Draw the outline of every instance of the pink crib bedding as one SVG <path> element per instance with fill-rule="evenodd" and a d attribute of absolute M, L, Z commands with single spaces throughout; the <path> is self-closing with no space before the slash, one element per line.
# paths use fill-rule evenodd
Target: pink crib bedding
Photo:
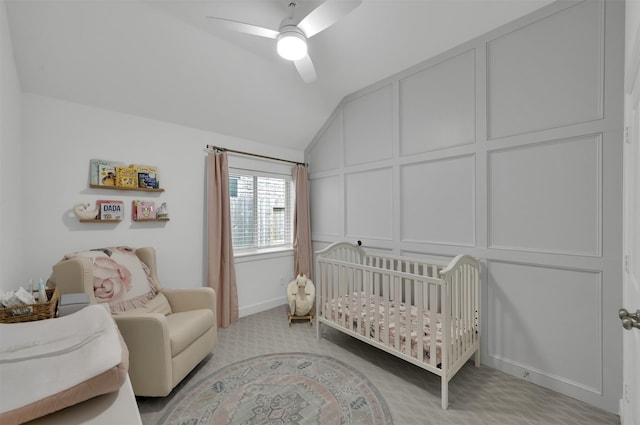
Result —
<path fill-rule="evenodd" d="M 353 293 L 327 301 L 324 306 L 324 317 L 332 322 L 346 323 L 347 329 L 351 322 L 353 331 L 369 338 L 375 338 L 380 342 L 406 354 L 407 325 L 406 304 L 402 302 L 388 301 L 388 309 L 386 300 L 380 296 L 370 295 L 368 307 L 365 293 Z M 422 331 L 423 349 L 422 362 L 430 363 L 431 355 L 430 350 L 432 334 L 431 321 L 431 313 L 427 310 L 423 310 L 423 322 L 424 326 Z M 416 306 L 410 305 L 410 325 L 411 357 L 419 359 L 417 354 L 418 340 L 418 310 Z M 436 350 L 436 363 L 440 368 L 441 358 L 442 332 L 441 314 L 436 314 L 434 319 Z M 399 331 L 399 348 L 396 347 L 395 333 Z M 370 324 L 367 335 L 366 322 L 367 316 L 369 316 Z M 386 338 L 385 322 L 388 323 L 388 344 Z M 358 315 L 361 319 L 359 326 Z M 376 307 L 378 312 L 376 317 Z"/>

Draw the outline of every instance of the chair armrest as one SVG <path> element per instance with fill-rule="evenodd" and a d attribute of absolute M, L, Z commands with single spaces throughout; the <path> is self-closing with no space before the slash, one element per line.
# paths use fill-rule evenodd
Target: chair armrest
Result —
<path fill-rule="evenodd" d="M 122 315 L 113 315 L 115 321 L 129 351 L 129 374 L 136 393 L 147 394 L 153 394 L 158 388 L 156 381 L 164 382 L 164 387 L 172 388 L 172 374 L 170 336 L 166 317 L 162 314 L 156 313 L 126 313 Z"/>
<path fill-rule="evenodd" d="M 165 288 L 161 291 L 167 298 L 173 312 L 180 312 L 198 309 L 210 309 L 216 317 L 216 293 L 212 288 L 206 287 L 199 287 L 197 288 L 191 288 L 171 289 Z"/>
<path fill-rule="evenodd" d="M 121 315 L 112 315 L 130 351 L 141 353 L 145 351 L 162 354 L 164 350 L 170 359 L 170 344 L 168 324 L 165 315 L 158 313 L 126 313 Z M 151 345 L 147 341 L 154 341 Z M 165 341 L 159 345 L 158 341 Z"/>
<path fill-rule="evenodd" d="M 52 277 L 59 291 L 60 295 L 75 293 L 84 293 L 88 295 L 92 305 L 97 302 L 94 295 L 93 284 L 93 270 L 91 260 L 87 258 L 78 257 L 62 261 L 52 266 L 53 273 Z"/>

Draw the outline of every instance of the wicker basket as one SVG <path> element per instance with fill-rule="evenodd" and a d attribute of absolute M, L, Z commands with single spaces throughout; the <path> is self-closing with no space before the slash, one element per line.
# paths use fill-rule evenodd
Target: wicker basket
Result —
<path fill-rule="evenodd" d="M 33 321 L 54 318 L 56 311 L 59 298 L 59 293 L 57 288 L 52 289 L 46 289 L 48 301 L 41 304 L 30 304 L 13 307 L 0 308 L 0 323 L 13 323 Z"/>

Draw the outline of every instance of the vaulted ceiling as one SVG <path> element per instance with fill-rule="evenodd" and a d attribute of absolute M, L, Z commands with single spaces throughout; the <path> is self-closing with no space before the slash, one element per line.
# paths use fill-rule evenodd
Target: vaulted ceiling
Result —
<path fill-rule="evenodd" d="M 5 0 L 21 87 L 23 91 L 289 148 L 302 151 L 310 142 L 343 97 L 550 3 L 548 0 L 367 0 L 337 23 L 309 40 L 309 52 L 317 71 L 317 80 L 309 84 L 303 82 L 292 63 L 280 58 L 275 51 L 275 41 L 219 28 L 206 16 L 217 16 L 275 29 L 288 14 L 288 0 Z M 296 15 L 302 17 L 322 2 L 315 0 L 297 0 Z"/>

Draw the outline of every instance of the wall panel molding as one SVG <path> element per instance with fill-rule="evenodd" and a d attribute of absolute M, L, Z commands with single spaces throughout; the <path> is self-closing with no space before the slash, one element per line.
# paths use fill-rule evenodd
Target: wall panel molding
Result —
<path fill-rule="evenodd" d="M 475 155 L 467 155 L 404 165 L 400 166 L 400 217 L 401 227 L 400 240 L 404 242 L 414 242 L 463 246 L 475 246 Z M 446 186 L 440 183 L 446 181 Z M 428 222 L 424 217 L 429 217 Z"/>
<path fill-rule="evenodd" d="M 338 237 L 343 234 L 342 200 L 343 180 L 341 174 L 320 178 L 310 179 L 310 202 L 313 207 L 311 210 L 311 231 L 318 234 L 331 235 Z"/>
<path fill-rule="evenodd" d="M 488 232 L 488 248 L 599 257 L 602 251 L 602 134 L 593 134 L 564 139 L 548 141 L 487 151 Z"/>
<path fill-rule="evenodd" d="M 603 118 L 604 87 L 604 3 L 595 1 L 585 1 L 495 38 L 487 43 L 487 121 L 488 139 L 493 139 L 591 121 Z"/>
<path fill-rule="evenodd" d="M 344 158 L 345 166 L 367 163 L 383 160 L 391 159 L 393 151 L 392 146 L 393 119 L 392 98 L 392 85 L 386 85 L 376 90 L 345 102 L 343 107 L 344 121 Z"/>
<path fill-rule="evenodd" d="M 475 143 L 475 105 L 476 101 L 475 86 L 475 50 L 471 49 L 405 77 L 399 80 L 399 107 L 400 155 L 405 156 L 456 146 Z"/>
<path fill-rule="evenodd" d="M 355 173 L 345 173 L 344 181 L 345 205 L 345 236 L 352 238 L 367 238 L 383 240 L 391 240 L 393 236 L 392 190 L 392 167 L 367 170 Z"/>
<path fill-rule="evenodd" d="M 330 118 L 321 131 L 317 140 L 310 147 L 306 153 L 307 161 L 310 165 L 310 173 L 340 169 L 343 165 L 343 110 L 341 105 Z"/>
<path fill-rule="evenodd" d="M 600 395 L 603 390 L 603 360 L 601 350 L 597 349 L 602 343 L 602 294 L 603 280 L 601 271 L 558 267 L 527 263 L 491 261 L 487 263 L 488 275 L 487 315 L 488 355 L 493 359 L 535 374 L 563 385 L 568 385 Z M 509 340 L 503 339 L 508 334 Z"/>

